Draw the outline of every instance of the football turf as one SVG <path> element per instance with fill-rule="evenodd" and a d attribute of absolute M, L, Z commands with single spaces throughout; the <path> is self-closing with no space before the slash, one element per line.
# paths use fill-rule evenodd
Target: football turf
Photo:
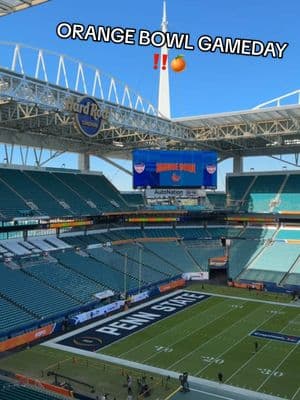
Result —
<path fill-rule="evenodd" d="M 300 352 L 299 343 L 295 344 L 250 336 L 251 331 L 260 330 L 289 335 L 300 336 L 300 308 L 250 301 L 246 299 L 236 299 L 212 296 L 208 299 L 177 314 L 153 325 L 144 330 L 132 335 L 101 350 L 101 353 L 181 373 L 186 370 L 191 375 L 217 381 L 218 373 L 221 372 L 225 383 L 294 400 L 300 400 Z M 255 342 L 259 343 L 258 348 L 255 352 Z"/>

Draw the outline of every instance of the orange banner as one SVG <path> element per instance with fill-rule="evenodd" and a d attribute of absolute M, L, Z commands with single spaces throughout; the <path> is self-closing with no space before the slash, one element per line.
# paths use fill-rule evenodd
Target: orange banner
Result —
<path fill-rule="evenodd" d="M 184 279 L 178 279 L 178 280 L 170 282 L 170 283 L 159 286 L 159 290 L 161 293 L 165 292 L 178 288 L 184 287 L 186 282 Z"/>
<path fill-rule="evenodd" d="M 156 166 L 156 172 L 158 173 L 170 171 L 183 171 L 192 173 L 196 173 L 196 166 L 195 164 L 177 163 L 157 163 Z"/>
<path fill-rule="evenodd" d="M 15 337 L 6 340 L 2 342 L 0 342 L 0 352 L 3 352 L 17 347 L 34 341 L 52 334 L 55 328 L 55 324 L 51 324 L 46 326 Z"/>
<path fill-rule="evenodd" d="M 212 266 L 225 266 L 228 261 L 228 257 L 226 256 L 221 256 L 219 257 L 209 258 L 209 265 Z"/>
<path fill-rule="evenodd" d="M 16 378 L 20 383 L 40 387 L 38 388 L 43 388 L 47 390 L 61 395 L 67 397 L 73 397 L 73 392 L 69 390 L 50 384 L 49 383 L 40 381 L 36 379 L 26 377 L 26 376 L 19 374 L 15 374 Z"/>
<path fill-rule="evenodd" d="M 238 288 L 249 289 L 263 290 L 264 285 L 262 284 L 264 283 L 247 283 L 232 281 L 228 281 L 228 286 L 234 287 Z"/>

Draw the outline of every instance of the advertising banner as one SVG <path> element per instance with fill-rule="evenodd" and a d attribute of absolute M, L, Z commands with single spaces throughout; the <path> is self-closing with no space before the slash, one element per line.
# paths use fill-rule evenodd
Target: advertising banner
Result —
<path fill-rule="evenodd" d="M 206 271 L 202 271 L 200 272 L 190 272 L 184 273 L 182 274 L 182 278 L 188 281 L 189 280 L 198 280 L 196 281 L 208 280 L 209 278 L 209 273 Z"/>
<path fill-rule="evenodd" d="M 25 344 L 30 343 L 43 337 L 49 336 L 53 333 L 56 324 L 51 324 L 32 331 L 26 333 L 6 340 L 2 342 L 0 342 L 0 352 L 3 352 L 17 347 Z"/>
<path fill-rule="evenodd" d="M 94 318 L 108 314 L 111 312 L 119 310 L 120 308 L 124 306 L 125 302 L 124 300 L 120 300 L 110 304 L 94 309 L 90 311 L 79 314 L 77 316 L 73 317 L 70 319 L 70 323 L 76 325 L 87 321 Z"/>

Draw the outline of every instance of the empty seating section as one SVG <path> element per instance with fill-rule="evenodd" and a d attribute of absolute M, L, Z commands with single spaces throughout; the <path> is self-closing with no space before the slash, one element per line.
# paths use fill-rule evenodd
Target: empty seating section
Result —
<path fill-rule="evenodd" d="M 129 239 L 133 239 L 140 238 L 144 237 L 143 232 L 141 229 L 126 229 L 119 231 L 120 233 L 118 234 L 122 235 L 123 238 Z"/>
<path fill-rule="evenodd" d="M 65 252 L 56 254 L 56 257 L 62 265 L 72 269 L 89 278 L 106 287 L 116 291 L 124 291 L 124 274 L 117 270 L 113 269 L 106 264 L 102 263 L 97 256 L 99 251 L 105 251 L 102 249 L 94 249 L 89 251 L 89 253 L 93 258 L 87 256 L 85 257 L 70 251 Z M 128 277 L 127 282 L 127 289 L 132 289 L 137 287 L 136 281 Z"/>
<path fill-rule="evenodd" d="M 153 229 L 145 228 L 143 232 L 146 238 L 147 237 L 151 238 L 170 237 L 177 237 L 176 232 L 174 229 L 163 228 L 159 229 Z"/>
<path fill-rule="evenodd" d="M 9 185 L 27 201 L 32 202 L 38 209 L 38 213 L 45 215 L 56 216 L 73 215 L 66 210 L 59 204 L 57 200 L 41 187 L 27 175 L 28 171 L 23 171 L 12 169 L 0 169 L 0 178 L 4 180 L 9 183 Z M 5 198 L 8 205 L 9 203 L 9 198 Z M 47 175 L 44 173 L 45 177 Z M 30 208 L 26 206 L 25 208 Z"/>
<path fill-rule="evenodd" d="M 239 279 L 242 280 L 252 281 L 265 282 L 278 283 L 281 281 L 285 274 L 284 272 L 274 271 L 270 271 L 254 269 L 247 269 L 240 275 Z"/>
<path fill-rule="evenodd" d="M 39 387 L 38 392 L 32 388 L 27 387 L 11 382 L 0 380 L 0 400 L 54 400 L 59 398 L 43 391 Z"/>
<path fill-rule="evenodd" d="M 206 231 L 207 229 L 208 235 L 206 236 L 209 236 L 213 238 L 219 238 L 223 237 L 230 238 L 238 237 L 240 234 L 242 230 L 241 228 L 225 227 L 207 227 Z"/>
<path fill-rule="evenodd" d="M 127 267 L 126 272 L 137 280 L 139 280 L 139 258 L 138 249 L 137 245 L 122 245 L 120 246 L 114 246 L 114 251 L 107 254 L 104 250 L 100 251 L 101 250 L 97 251 L 97 257 L 99 260 L 101 256 L 102 261 L 107 263 L 111 266 L 123 272 L 125 267 L 125 254 L 127 254 Z M 142 284 L 145 285 L 158 281 L 163 280 L 169 277 L 168 275 L 155 269 L 147 264 L 145 258 L 145 252 L 141 252 L 141 276 Z"/>
<path fill-rule="evenodd" d="M 62 235 L 61 238 L 65 243 L 69 244 L 69 245 L 74 247 L 81 246 L 85 245 L 82 241 L 81 239 L 83 235 L 73 236 L 68 236 Z"/>
<path fill-rule="evenodd" d="M 203 228 L 176 228 L 176 232 L 178 237 L 182 238 L 185 240 L 193 240 L 209 237 L 208 232 Z"/>
<path fill-rule="evenodd" d="M 94 214 L 99 213 L 99 211 L 111 211 L 116 208 L 106 199 L 101 195 L 101 187 L 97 189 L 93 186 L 86 183 L 85 176 L 81 177 L 80 174 L 70 173 L 53 173 L 55 176 L 78 193 L 81 197 L 87 201 L 92 202 L 91 204 L 95 205 Z"/>
<path fill-rule="evenodd" d="M 96 175 L 90 174 L 84 174 L 83 178 L 87 184 L 95 188 L 95 190 L 100 191 L 103 197 L 106 198 L 115 209 L 128 210 L 129 208 L 127 204 L 122 196 L 114 186 L 103 176 Z"/>
<path fill-rule="evenodd" d="M 87 246 L 97 244 L 99 244 L 99 240 L 95 237 L 92 235 L 83 235 L 79 236 L 79 238 L 81 243 L 81 247 L 82 245 Z"/>
<path fill-rule="evenodd" d="M 285 281 L 283 282 L 285 285 L 300 286 L 300 259 L 299 257 L 294 266 L 291 270 Z"/>
<path fill-rule="evenodd" d="M 114 242 L 112 241 L 117 241 L 122 240 L 127 238 L 125 237 L 124 237 L 121 231 L 117 230 L 112 230 L 114 231 L 108 231 L 104 233 L 102 233 L 102 237 L 103 237 L 102 241 L 106 242 L 109 241 Z"/>
<path fill-rule="evenodd" d="M 47 317 L 66 312 L 73 308 L 77 307 L 79 303 L 60 292 L 33 278 L 20 270 L 11 270 L 4 265 L 0 263 L 0 295 L 3 294 L 18 305 L 23 306 L 29 311 L 40 317 Z"/>
<path fill-rule="evenodd" d="M 172 261 L 168 262 L 165 258 L 162 257 L 159 251 L 156 252 L 157 248 L 156 243 L 143 243 L 142 246 L 142 260 L 143 258 L 145 264 L 152 266 L 161 271 L 164 275 L 164 277 L 178 275 L 179 271 L 180 272 L 176 266 L 172 264 Z"/>
<path fill-rule="evenodd" d="M 104 286 L 86 278 L 75 271 L 64 267 L 58 263 L 45 263 L 26 268 L 26 271 L 50 285 L 61 290 L 70 295 L 75 299 L 83 303 L 88 303 L 96 300 L 92 296 L 96 293 L 105 290 Z"/>
<path fill-rule="evenodd" d="M 194 245 L 189 246 L 189 243 L 186 243 L 186 246 L 187 250 L 195 260 L 200 268 L 204 271 L 208 271 L 208 259 L 210 258 L 222 256 L 224 255 L 224 249 L 220 246 L 210 246 L 208 242 L 206 247 L 204 241 L 202 241 L 201 245 Z"/>
<path fill-rule="evenodd" d="M 1 241 L 1 246 L 6 248 L 8 251 L 20 256 L 23 255 L 30 255 L 31 253 L 31 251 L 30 251 L 21 245 L 15 240 L 8 240 L 6 241 Z"/>
<path fill-rule="evenodd" d="M 31 323 L 35 321 L 35 319 L 32 315 L 5 299 L 0 297 L 0 332 L 2 333 L 11 329 L 15 329 L 21 327 L 25 324 Z"/>
<path fill-rule="evenodd" d="M 230 175 L 227 178 L 227 193 L 229 206 L 235 206 L 245 211 L 252 212 L 269 212 L 292 211 L 300 211 L 300 174 L 294 173 L 287 174 L 277 173 L 271 174 L 242 175 L 238 176 Z M 243 205 L 241 203 L 243 199 Z"/>
<path fill-rule="evenodd" d="M 228 276 L 233 279 L 236 279 L 238 276 L 246 267 L 262 250 L 265 245 L 265 241 L 251 240 L 234 239 L 231 241 L 231 245 L 229 249 L 229 272 Z"/>
<path fill-rule="evenodd" d="M 185 248 L 176 241 L 168 242 L 161 243 L 157 242 L 153 243 L 145 243 L 145 247 L 151 250 L 156 253 L 177 269 L 177 274 L 180 274 L 182 272 L 188 272 L 199 271 L 200 269 L 194 260 L 189 256 L 185 250 Z M 175 275 L 175 273 L 172 274 Z"/>
<path fill-rule="evenodd" d="M 135 207 L 141 207 L 145 206 L 145 203 L 144 198 L 142 193 L 137 193 L 134 192 L 130 193 L 122 193 L 122 195 L 125 200 L 130 206 Z"/>
<path fill-rule="evenodd" d="M 264 250 L 257 256 L 244 272 L 240 275 L 240 279 L 245 279 L 260 280 L 279 283 L 292 267 L 299 257 L 300 251 L 300 245 L 287 244 L 283 242 L 275 242 L 270 245 L 265 246 Z"/>
<path fill-rule="evenodd" d="M 104 212 L 110 212 L 130 209 L 127 203 L 115 187 L 102 175 L 77 173 L 73 171 L 66 172 L 33 170 L 21 170 L 5 168 L 0 168 L 0 175 L 1 194 L 0 203 L 0 219 L 5 219 L 27 215 L 32 215 L 37 216 L 44 215 L 48 215 L 52 217 L 64 217 L 78 215 L 97 215 Z"/>
<path fill-rule="evenodd" d="M 54 245 L 47 242 L 45 237 L 33 237 L 29 239 L 28 238 L 28 243 L 29 243 L 35 246 L 35 247 L 47 252 L 47 251 L 51 251 L 56 249 L 56 247 L 54 247 Z"/>
<path fill-rule="evenodd" d="M 59 249 L 63 249 L 70 248 L 70 246 L 66 243 L 54 236 L 48 236 L 50 237 L 46 237 L 45 241 L 49 243 L 50 243 L 50 245 L 54 246 Z"/>
<path fill-rule="evenodd" d="M 22 211 L 27 210 L 29 211 L 30 209 L 25 202 L 14 190 L 9 187 L 1 180 L 0 181 L 1 194 L 0 199 L 0 219 L 18 217 L 22 216 Z"/>
<path fill-rule="evenodd" d="M 248 268 L 271 270 L 287 272 L 288 270 L 296 260 L 299 255 L 300 249 L 300 245 L 289 245 L 285 243 L 279 242 L 274 242 L 272 245 L 266 246 L 264 250 Z"/>
<path fill-rule="evenodd" d="M 36 182 L 49 192 L 55 198 L 59 201 L 64 203 L 70 208 L 71 214 L 78 215 L 95 215 L 95 209 L 91 208 L 80 196 L 69 187 L 64 184 L 61 180 L 57 178 L 54 174 L 37 171 L 26 171 L 26 174 L 32 178 Z"/>
<path fill-rule="evenodd" d="M 222 209 L 226 208 L 226 193 L 209 193 L 208 191 L 207 196 L 207 198 L 209 202 L 214 209 Z"/>
<path fill-rule="evenodd" d="M 300 211 L 300 174 L 290 174 L 288 178 L 280 195 L 279 203 L 276 209 L 278 211 Z"/>
<path fill-rule="evenodd" d="M 271 239 L 275 233 L 276 229 L 274 228 L 270 229 L 257 227 L 258 228 L 253 228 L 249 227 L 242 231 L 242 232 L 239 236 L 240 238 L 247 239 L 264 240 Z"/>
<path fill-rule="evenodd" d="M 258 176 L 245 199 L 244 205 L 241 208 L 250 212 L 268 212 L 272 210 L 272 202 L 274 202 L 279 191 L 285 179 L 285 175 L 261 175 L 263 176 Z"/>
<path fill-rule="evenodd" d="M 299 240 L 300 242 L 300 230 L 298 229 L 280 229 L 276 235 L 275 239 L 277 240 L 281 239 L 292 240 Z"/>
<path fill-rule="evenodd" d="M 246 175 L 244 176 L 229 176 L 227 177 L 226 190 L 228 197 L 228 205 L 234 207 L 238 207 L 241 203 L 242 200 L 253 181 L 255 177 L 250 175 Z"/>

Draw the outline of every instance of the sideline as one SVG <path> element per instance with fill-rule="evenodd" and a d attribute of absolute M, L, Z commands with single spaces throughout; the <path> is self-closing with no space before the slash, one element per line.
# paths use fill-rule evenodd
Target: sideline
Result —
<path fill-rule="evenodd" d="M 206 292 L 202 290 L 198 291 L 187 288 L 184 290 L 194 292 L 200 292 L 198 293 L 209 295 L 213 297 L 217 297 L 228 298 L 237 300 L 241 300 L 246 301 L 244 300 L 255 302 L 274 305 L 281 306 L 296 308 L 300 308 L 300 303 L 285 303 L 272 301 L 256 299 L 252 298 L 235 296 L 227 295 L 223 294 L 219 294 L 211 292 Z"/>
<path fill-rule="evenodd" d="M 92 353 L 92 352 L 54 343 L 42 343 L 42 346 L 64 351 L 70 353 L 111 363 L 121 365 L 128 368 L 145 371 L 166 377 L 169 376 L 175 379 L 179 379 L 179 373 L 177 372 L 164 369 L 119 358 L 99 353 Z M 256 400 L 282 400 L 282 398 L 276 397 L 265 393 L 257 392 L 247 389 L 235 387 L 227 384 L 222 384 L 221 387 L 219 383 L 205 379 L 193 376 L 189 376 L 189 382 L 199 385 L 202 387 L 213 389 L 221 388 L 225 395 L 240 394 Z"/>

